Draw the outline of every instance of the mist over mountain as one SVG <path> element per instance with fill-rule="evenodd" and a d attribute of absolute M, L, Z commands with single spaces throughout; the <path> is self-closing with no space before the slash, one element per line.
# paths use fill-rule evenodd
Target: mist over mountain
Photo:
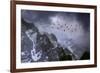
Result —
<path fill-rule="evenodd" d="M 21 59 L 22 62 L 36 62 L 53 61 L 71 60 L 77 60 L 81 59 L 81 58 L 85 52 L 88 52 L 89 54 L 90 46 L 90 14 L 88 13 L 81 13 L 69 12 L 65 12 L 47 11 L 42 11 L 26 10 L 22 10 L 21 13 L 21 19 L 22 17 L 21 24 L 21 46 L 22 50 Z"/>

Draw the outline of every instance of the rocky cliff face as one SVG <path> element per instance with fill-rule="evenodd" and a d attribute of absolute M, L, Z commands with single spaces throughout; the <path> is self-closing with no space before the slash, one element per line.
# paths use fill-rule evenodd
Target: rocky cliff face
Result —
<path fill-rule="evenodd" d="M 54 34 L 52 32 L 51 34 L 46 32 L 42 32 L 42 34 L 38 29 L 34 24 L 35 23 L 28 23 L 23 19 L 22 18 L 21 36 L 21 61 L 22 63 L 29 62 L 38 62 L 53 61 L 57 61 L 72 60 L 76 60 L 80 59 L 84 52 L 85 51 L 79 50 L 81 49 L 74 44 L 74 42 L 73 44 L 71 40 L 66 40 L 65 39 L 66 43 L 65 45 L 62 45 L 62 44 L 58 42 L 58 40 Z M 78 49 L 78 53 L 77 51 Z"/>

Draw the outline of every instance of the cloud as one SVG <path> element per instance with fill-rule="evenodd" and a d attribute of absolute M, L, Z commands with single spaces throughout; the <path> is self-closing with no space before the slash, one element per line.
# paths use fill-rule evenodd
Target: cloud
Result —
<path fill-rule="evenodd" d="M 73 40 L 75 44 L 79 45 L 79 47 L 89 48 L 90 44 L 89 46 L 90 42 L 89 43 L 90 39 L 90 36 L 89 31 L 86 31 L 83 26 L 84 24 L 79 20 L 77 20 L 77 15 L 73 14 L 64 14 L 60 13 L 62 14 L 59 13 L 54 16 L 51 16 L 50 19 L 52 24 L 51 25 L 52 29 L 53 28 L 50 32 L 52 31 L 56 36 L 57 34 L 58 39 L 62 39 L 60 40 L 62 44 L 62 40 L 63 41 L 67 39 L 72 39 Z"/>

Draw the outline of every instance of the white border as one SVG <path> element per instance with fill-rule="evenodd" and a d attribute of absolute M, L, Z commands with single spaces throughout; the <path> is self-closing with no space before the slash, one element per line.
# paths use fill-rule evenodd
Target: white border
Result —
<path fill-rule="evenodd" d="M 77 8 L 62 7 L 57 7 L 43 6 L 28 5 L 16 5 L 16 68 L 19 69 L 32 68 L 47 67 L 62 66 L 68 66 L 81 65 L 94 64 L 94 9 Z M 86 60 L 82 61 L 84 60 L 78 61 L 80 60 L 74 61 L 70 61 L 56 62 L 46 62 L 32 63 L 21 63 L 21 55 L 20 57 L 21 53 L 21 17 L 20 19 L 21 15 L 21 9 L 34 10 L 50 11 L 56 11 L 71 12 L 79 12 L 86 13 L 90 13 L 90 26 L 91 24 L 90 29 L 90 41 L 91 39 L 90 44 L 90 60 Z"/>

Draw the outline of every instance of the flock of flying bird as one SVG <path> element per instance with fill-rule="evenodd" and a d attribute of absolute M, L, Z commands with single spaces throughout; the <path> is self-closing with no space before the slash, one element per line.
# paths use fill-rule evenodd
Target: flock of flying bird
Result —
<path fill-rule="evenodd" d="M 77 30 L 77 27 L 81 27 L 77 24 L 74 24 L 74 27 L 73 25 L 69 25 L 65 24 L 64 25 L 58 24 L 53 24 L 52 23 L 51 28 L 55 29 L 56 28 L 57 30 L 61 30 L 65 32 L 69 32 L 68 31 L 72 32 L 76 32 L 79 28 Z M 56 26 L 57 27 L 55 27 L 55 26 Z"/>

